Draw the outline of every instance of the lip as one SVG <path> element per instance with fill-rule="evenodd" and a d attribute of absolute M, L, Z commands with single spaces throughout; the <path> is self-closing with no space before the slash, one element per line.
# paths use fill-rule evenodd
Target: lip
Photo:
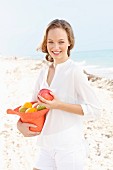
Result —
<path fill-rule="evenodd" d="M 62 51 L 52 51 L 53 55 L 58 56 L 61 52 Z"/>

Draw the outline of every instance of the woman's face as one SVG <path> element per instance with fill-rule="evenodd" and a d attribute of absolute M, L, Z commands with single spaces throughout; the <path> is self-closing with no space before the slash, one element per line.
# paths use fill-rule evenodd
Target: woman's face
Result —
<path fill-rule="evenodd" d="M 55 28 L 50 30 L 49 30 L 47 38 L 47 49 L 49 54 L 54 60 L 58 62 L 62 62 L 68 59 L 67 51 L 68 49 L 69 44 L 70 46 L 68 39 L 67 34 L 65 30 L 61 28 Z"/>

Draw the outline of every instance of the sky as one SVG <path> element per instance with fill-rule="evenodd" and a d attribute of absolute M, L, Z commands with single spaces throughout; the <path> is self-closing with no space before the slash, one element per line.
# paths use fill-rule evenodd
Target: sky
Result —
<path fill-rule="evenodd" d="M 43 37 L 44 31 L 48 23 L 54 19 L 58 18 L 67 20 L 72 26 L 74 32 L 75 38 L 75 45 L 74 50 L 79 51 L 104 50 L 102 49 L 113 49 L 113 0 L 54 0 L 14 0 L 0 0 L 0 55 L 27 56 L 32 56 L 37 54 L 36 49 L 40 43 Z"/>

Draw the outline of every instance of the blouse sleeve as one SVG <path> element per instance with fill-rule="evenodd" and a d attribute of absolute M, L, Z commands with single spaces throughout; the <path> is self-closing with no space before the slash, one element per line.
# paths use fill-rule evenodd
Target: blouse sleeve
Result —
<path fill-rule="evenodd" d="M 78 101 L 82 108 L 84 113 L 84 116 L 87 118 L 97 118 L 101 115 L 101 111 L 102 109 L 98 98 L 94 90 L 91 85 L 90 85 L 86 75 L 84 74 L 82 69 L 80 68 L 79 68 L 76 74 L 77 78 L 77 83 L 76 81 L 77 89 L 77 95 Z"/>
<path fill-rule="evenodd" d="M 37 95 L 40 89 L 40 83 L 43 77 L 44 68 L 41 68 L 38 73 L 37 75 L 37 79 L 34 87 L 32 96 L 31 101 L 37 101 Z"/>

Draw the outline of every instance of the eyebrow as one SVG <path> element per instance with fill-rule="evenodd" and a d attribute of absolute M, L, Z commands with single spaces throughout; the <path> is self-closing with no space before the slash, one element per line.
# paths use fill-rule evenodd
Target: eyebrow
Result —
<path fill-rule="evenodd" d="M 58 39 L 61 40 L 65 40 L 63 39 Z M 49 39 L 47 40 L 51 40 L 53 39 Z"/>

